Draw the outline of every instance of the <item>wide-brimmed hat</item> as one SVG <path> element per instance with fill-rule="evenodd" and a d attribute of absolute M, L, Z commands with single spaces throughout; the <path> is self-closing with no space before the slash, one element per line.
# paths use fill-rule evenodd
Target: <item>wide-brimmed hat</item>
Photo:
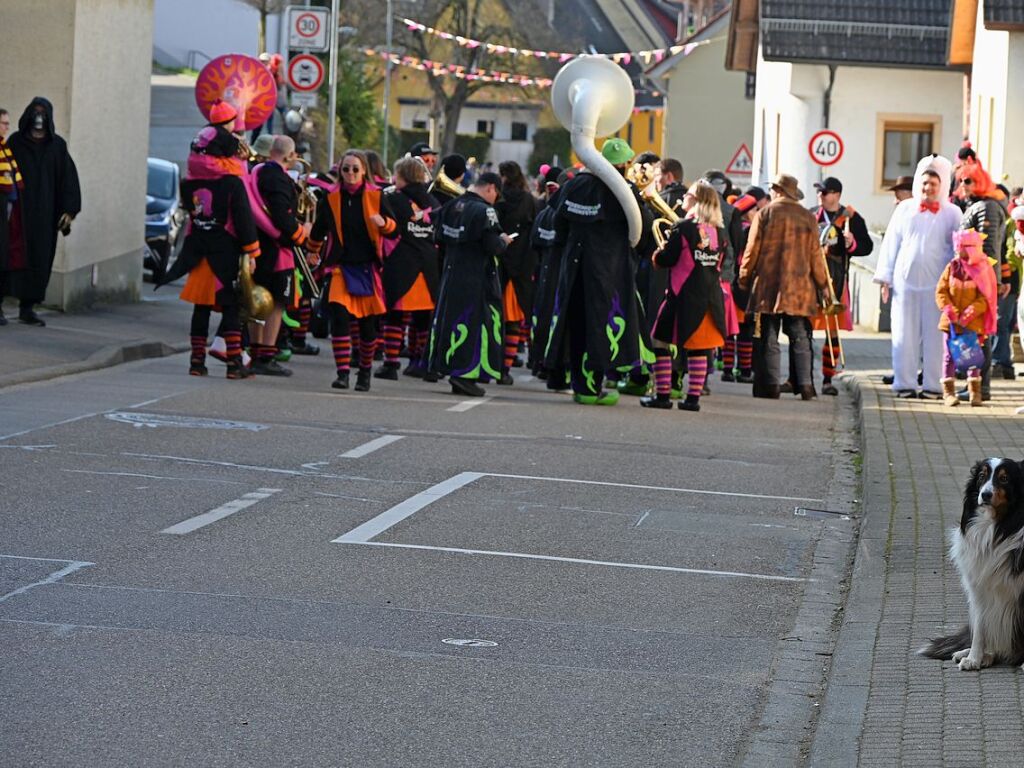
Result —
<path fill-rule="evenodd" d="M 902 175 L 903 176 L 898 176 L 894 184 L 886 189 L 889 191 L 912 191 L 914 179 L 912 176 L 908 176 Z"/>
<path fill-rule="evenodd" d="M 778 174 L 771 184 L 772 189 L 777 190 L 788 197 L 795 200 L 803 200 L 804 194 L 799 188 L 797 179 L 791 175 L 785 174 Z"/>
<path fill-rule="evenodd" d="M 275 137 L 273 134 L 264 133 L 259 135 L 251 146 L 252 151 L 257 155 L 265 157 L 270 157 Z"/>

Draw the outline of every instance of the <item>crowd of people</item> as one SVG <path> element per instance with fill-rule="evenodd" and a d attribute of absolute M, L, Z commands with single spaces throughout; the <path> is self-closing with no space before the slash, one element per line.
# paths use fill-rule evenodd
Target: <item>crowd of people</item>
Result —
<path fill-rule="evenodd" d="M 630 241 L 628 209 L 602 175 L 586 168 L 542 167 L 533 179 L 511 160 L 469 176 L 471 163 L 457 153 L 442 158 L 424 142 L 413 146 L 388 171 L 375 152 L 349 148 L 331 171 L 297 178 L 295 146 L 288 137 L 261 134 L 250 151 L 231 130 L 235 109 L 220 102 L 193 144 L 181 196 L 192 223 L 180 258 L 165 279 L 188 275 L 181 297 L 194 304 L 190 374 L 206 376 L 210 312 L 222 313 L 211 354 L 227 363 L 227 377 L 288 376 L 290 355 L 316 355 L 320 349 L 309 339 L 311 324 L 320 324 L 333 352 L 335 390 L 369 391 L 373 382 L 406 375 L 434 383 L 445 377 L 454 394 L 478 398 L 487 384 L 513 385 L 515 368 L 524 367 L 555 391 L 568 391 L 582 405 L 610 405 L 631 394 L 646 408 L 699 411 L 713 370 L 721 368 L 723 381 L 750 383 L 754 397 L 778 398 L 786 391 L 806 400 L 839 392 L 833 380 L 843 364 L 841 331 L 853 329 L 847 280 L 850 259 L 870 254 L 874 245 L 862 215 L 842 201 L 843 184 L 832 176 L 814 185 L 818 204 L 807 209 L 796 178 L 780 173 L 767 188 L 737 189 L 722 172 L 711 169 L 687 187 L 678 160 L 635 153 L 622 138 L 608 139 L 601 148 L 602 161 L 627 184 L 641 217 L 639 242 Z M 940 157 L 924 157 L 915 177 L 902 177 L 891 187 L 896 208 L 881 250 L 876 279 L 892 298 L 894 387 L 901 396 L 944 397 L 947 403 L 984 400 L 993 364 L 1013 373 L 1007 350 L 1014 277 L 1004 249 L 1006 207 L 969 150 L 954 168 Z M 956 367 L 941 334 L 961 340 L 972 331 L 985 355 L 959 394 L 953 389 Z M 236 288 L 249 271 L 273 304 L 259 323 L 244 317 L 251 303 Z M 820 388 L 814 377 L 814 331 L 822 331 Z M 782 372 L 779 332 L 789 336 L 789 361 Z"/>
<path fill-rule="evenodd" d="M 208 356 L 226 363 L 228 379 L 291 375 L 288 359 L 321 352 L 311 335 L 329 338 L 334 364 L 333 389 L 367 391 L 374 381 L 410 376 L 434 383 L 445 377 L 454 394 L 478 398 L 487 384 L 513 385 L 515 368 L 524 367 L 555 391 L 568 391 L 582 405 L 611 405 L 630 394 L 645 408 L 698 411 L 712 371 L 720 368 L 722 381 L 752 384 L 752 396 L 774 399 L 789 391 L 804 400 L 838 393 L 834 378 L 844 365 L 841 332 L 853 328 L 847 276 L 851 259 L 871 254 L 874 243 L 859 212 L 842 201 L 843 183 L 831 176 L 814 185 L 817 205 L 807 208 L 796 178 L 780 173 L 769 186 L 738 189 L 720 170 L 708 170 L 687 187 L 680 161 L 647 153 L 637 156 L 620 137 L 603 142 L 600 161 L 615 177 L 589 169 L 544 166 L 531 178 L 513 161 L 480 165 L 455 153 L 443 158 L 425 143 L 415 144 L 388 170 L 374 150 L 348 149 L 329 172 L 299 174 L 300 159 L 291 137 L 262 132 L 250 148 L 232 128 L 238 116 L 233 105 L 218 101 L 192 144 L 180 196 L 190 221 L 181 254 L 162 282 L 188 276 L 180 297 L 192 304 L 190 375 L 208 375 Z M 991 375 L 1014 378 L 1009 339 L 1016 313 L 1024 224 L 1021 195 L 994 183 L 966 144 L 955 164 L 935 154 L 922 159 L 913 177 L 901 177 L 891 186 L 896 206 L 881 246 L 875 278 L 891 307 L 893 372 L 890 382 L 898 396 L 980 404 L 990 398 Z M 2 140 L 10 117 L 0 109 L 0 293 L 18 297 L 22 323 L 43 324 L 32 308 L 43 299 L 59 231 L 66 234 L 81 204 L 74 164 L 54 127 L 50 102 L 34 99 L 9 141 Z M 815 378 L 814 331 L 822 332 L 819 382 Z M 630 238 L 630 208 L 640 211 L 640 238 Z M 781 361 L 780 331 L 789 339 L 788 361 Z M 633 200 L 615 195 L 618 183 L 625 183 Z M 221 316 L 211 345 L 210 322 L 214 312 Z"/>

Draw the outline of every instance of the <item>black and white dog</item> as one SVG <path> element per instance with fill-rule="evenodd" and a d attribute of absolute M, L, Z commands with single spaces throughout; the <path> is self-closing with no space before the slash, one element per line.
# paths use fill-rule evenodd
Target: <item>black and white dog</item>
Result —
<path fill-rule="evenodd" d="M 931 658 L 956 661 L 960 670 L 976 670 L 998 663 L 1018 665 L 1024 662 L 1024 470 L 1021 463 L 1007 458 L 988 458 L 974 465 L 964 494 L 963 511 L 960 527 L 952 530 L 951 558 L 959 572 L 968 603 L 969 623 L 959 633 L 931 641 L 920 653 Z"/>

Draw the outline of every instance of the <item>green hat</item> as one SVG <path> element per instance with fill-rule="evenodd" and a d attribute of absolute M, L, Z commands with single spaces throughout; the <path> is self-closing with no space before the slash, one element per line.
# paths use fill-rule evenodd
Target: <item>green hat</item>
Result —
<path fill-rule="evenodd" d="M 626 141 L 616 136 L 605 141 L 601 151 L 602 155 L 607 161 L 613 165 L 620 165 L 628 162 L 635 156 L 634 152 Z"/>

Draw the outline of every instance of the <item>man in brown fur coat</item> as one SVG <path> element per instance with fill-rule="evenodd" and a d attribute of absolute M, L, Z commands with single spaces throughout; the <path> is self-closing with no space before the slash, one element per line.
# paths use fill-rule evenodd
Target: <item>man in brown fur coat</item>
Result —
<path fill-rule="evenodd" d="M 780 395 L 780 350 L 778 340 L 780 328 L 787 334 L 792 349 L 796 372 L 795 390 L 805 401 L 814 398 L 810 318 L 816 314 L 819 306 L 819 292 L 825 290 L 827 278 L 815 217 L 798 202 L 804 197 L 794 177 L 781 173 L 771 185 L 771 202 L 753 220 L 739 274 L 740 288 L 751 290 L 747 311 L 755 316 L 753 397 L 778 399 Z"/>

